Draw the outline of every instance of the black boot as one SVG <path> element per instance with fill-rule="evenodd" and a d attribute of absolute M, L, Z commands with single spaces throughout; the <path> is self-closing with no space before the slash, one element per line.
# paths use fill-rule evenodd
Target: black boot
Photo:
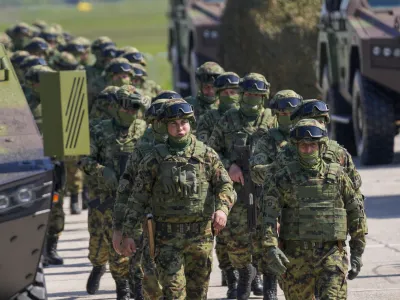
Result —
<path fill-rule="evenodd" d="M 106 270 L 106 266 L 104 265 L 100 266 L 95 266 L 93 267 L 88 279 L 86 287 L 87 293 L 92 295 L 97 293 L 98 289 L 99 291 L 100 280 L 101 278 L 104 274 Z"/>
<path fill-rule="evenodd" d="M 275 275 L 265 274 L 263 276 L 263 299 L 266 300 L 278 300 L 277 293 L 277 279 Z"/>
<path fill-rule="evenodd" d="M 58 255 L 57 251 L 58 235 L 49 235 L 51 236 L 47 236 L 47 237 L 44 254 L 44 264 L 45 266 L 52 265 L 63 265 L 63 259 Z"/>
<path fill-rule="evenodd" d="M 250 264 L 243 268 L 238 270 L 239 272 L 239 282 L 237 292 L 237 299 L 240 300 L 246 300 L 249 298 L 251 291 L 251 284 L 254 279 L 256 275 L 256 269 Z"/>
<path fill-rule="evenodd" d="M 129 284 L 128 280 L 119 280 L 121 281 L 116 281 L 116 286 L 117 300 L 130 300 L 130 291 Z"/>
<path fill-rule="evenodd" d="M 85 185 L 83 186 L 82 195 L 81 193 L 82 197 L 82 209 L 84 210 L 88 209 L 89 195 L 88 187 Z"/>
<path fill-rule="evenodd" d="M 78 196 L 77 194 L 71 194 L 70 199 L 70 206 L 71 214 L 76 215 L 81 213 L 81 208 L 80 210 Z"/>
<path fill-rule="evenodd" d="M 142 280 L 140 279 L 135 279 L 134 286 L 133 294 L 134 296 L 133 298 L 136 300 L 144 300 L 143 289 L 142 284 Z"/>
<path fill-rule="evenodd" d="M 227 286 L 226 273 L 224 270 L 221 270 L 221 286 Z"/>
<path fill-rule="evenodd" d="M 261 273 L 257 273 L 257 274 L 253 281 L 252 280 L 251 289 L 252 291 L 255 296 L 262 296 L 263 294 L 263 288 L 262 275 Z"/>
<path fill-rule="evenodd" d="M 224 271 L 224 272 L 226 275 L 226 280 L 228 288 L 227 295 L 227 299 L 236 299 L 237 297 L 238 278 L 239 276 L 237 271 L 232 268 Z"/>

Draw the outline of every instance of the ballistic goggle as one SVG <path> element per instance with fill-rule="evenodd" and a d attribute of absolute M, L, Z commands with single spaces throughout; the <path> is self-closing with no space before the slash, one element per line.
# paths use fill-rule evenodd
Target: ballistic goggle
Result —
<path fill-rule="evenodd" d="M 294 120 L 299 117 L 303 117 L 311 114 L 316 110 L 319 112 L 324 113 L 328 113 L 329 111 L 329 107 L 325 102 L 321 101 L 317 101 L 313 102 L 309 102 L 302 105 L 295 111 L 292 113 L 290 119 Z"/>

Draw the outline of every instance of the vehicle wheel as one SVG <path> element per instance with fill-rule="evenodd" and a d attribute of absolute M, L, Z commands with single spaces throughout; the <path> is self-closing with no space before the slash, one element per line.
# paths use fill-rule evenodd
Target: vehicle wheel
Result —
<path fill-rule="evenodd" d="M 191 94 L 194 98 L 197 94 L 197 89 L 196 78 L 195 73 L 199 65 L 198 58 L 198 57 L 194 50 L 192 49 L 190 53 L 190 86 Z"/>
<path fill-rule="evenodd" d="M 360 157 L 361 163 L 365 165 L 387 164 L 392 162 L 394 154 L 395 120 L 393 101 L 383 92 L 381 88 L 371 81 L 364 77 L 357 70 L 353 84 L 353 95 L 352 99 L 353 107 L 353 124 L 357 148 L 357 152 Z"/>
<path fill-rule="evenodd" d="M 328 104 L 331 116 L 334 115 L 351 115 L 351 107 L 346 101 L 340 94 L 337 88 L 332 87 L 330 83 L 329 77 L 328 66 L 324 66 L 323 72 L 322 83 L 322 100 Z M 337 122 L 332 120 L 327 126 L 329 138 L 336 141 L 349 151 L 349 153 L 353 155 L 357 155 L 354 135 L 352 122 L 345 124 Z"/>
<path fill-rule="evenodd" d="M 173 84 L 173 90 L 177 92 L 183 97 L 189 96 L 190 94 L 190 88 L 189 83 L 190 79 L 189 76 L 182 66 L 179 59 L 179 53 L 177 47 L 178 46 L 172 45 L 171 48 L 170 52 L 171 58 L 172 76 Z"/>
<path fill-rule="evenodd" d="M 40 261 L 34 282 L 22 292 L 13 298 L 13 300 L 46 300 L 48 299 L 47 294 L 47 290 L 45 281 L 45 277 L 42 264 Z"/>

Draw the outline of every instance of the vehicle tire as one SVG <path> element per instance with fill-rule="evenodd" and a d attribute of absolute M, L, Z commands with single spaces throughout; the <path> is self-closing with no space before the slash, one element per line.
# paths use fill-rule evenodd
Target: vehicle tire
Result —
<path fill-rule="evenodd" d="M 357 152 L 363 165 L 389 164 L 393 161 L 394 153 L 395 122 L 394 105 L 391 100 L 377 84 L 369 80 L 363 76 L 357 71 L 354 78 L 352 103 L 353 107 L 353 124 L 357 148 Z"/>
<path fill-rule="evenodd" d="M 323 70 L 322 83 L 322 100 L 328 104 L 330 112 L 330 115 L 351 115 L 351 107 L 346 101 L 340 94 L 337 88 L 333 87 L 330 82 L 329 77 L 328 65 L 325 65 Z M 332 120 L 327 126 L 328 130 L 329 138 L 336 141 L 341 145 L 348 150 L 350 154 L 357 155 L 353 126 L 352 121 L 348 124 L 339 123 Z"/>
<path fill-rule="evenodd" d="M 190 86 L 191 94 L 194 98 L 197 94 L 197 89 L 196 78 L 195 74 L 197 69 L 199 65 L 198 57 L 194 50 L 192 49 L 190 53 Z"/>
<path fill-rule="evenodd" d="M 190 95 L 190 80 L 189 75 L 184 69 L 180 61 L 178 49 L 176 45 L 172 45 L 170 51 L 171 58 L 172 76 L 172 80 L 173 90 L 180 94 L 182 97 L 186 97 Z"/>
<path fill-rule="evenodd" d="M 13 300 L 46 300 L 48 299 L 47 295 L 47 291 L 44 272 L 42 262 L 40 262 L 37 271 L 35 279 L 35 281 L 22 292 L 13 298 Z"/>

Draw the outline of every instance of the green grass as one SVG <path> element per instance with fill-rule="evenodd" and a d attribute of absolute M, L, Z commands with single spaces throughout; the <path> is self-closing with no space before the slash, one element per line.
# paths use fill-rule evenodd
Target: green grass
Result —
<path fill-rule="evenodd" d="M 92 40 L 99 36 L 104 35 L 108 36 L 116 42 L 117 46 L 123 46 L 130 45 L 138 48 L 141 52 L 149 54 L 156 57 L 148 61 L 148 71 L 151 79 L 153 79 L 166 89 L 171 87 L 170 66 L 163 53 L 167 52 L 167 37 L 168 21 L 166 16 L 168 1 L 162 0 L 127 0 L 114 3 L 104 3 L 94 4 L 91 12 L 79 12 L 75 6 L 60 5 L 32 6 L 26 6 L 18 8 L 2 8 L 0 12 L 0 31 L 1 31 L 19 21 L 30 23 L 36 19 L 42 19 L 49 23 L 59 23 L 67 31 L 75 35 L 84 36 Z"/>

